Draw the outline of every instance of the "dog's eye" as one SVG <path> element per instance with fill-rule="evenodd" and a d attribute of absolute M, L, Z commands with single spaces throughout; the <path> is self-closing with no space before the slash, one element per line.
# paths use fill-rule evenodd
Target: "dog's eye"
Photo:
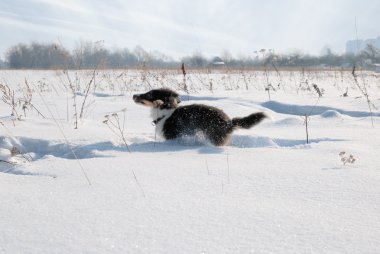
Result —
<path fill-rule="evenodd" d="M 152 95 L 150 93 L 146 95 L 146 99 L 151 99 L 152 97 Z"/>

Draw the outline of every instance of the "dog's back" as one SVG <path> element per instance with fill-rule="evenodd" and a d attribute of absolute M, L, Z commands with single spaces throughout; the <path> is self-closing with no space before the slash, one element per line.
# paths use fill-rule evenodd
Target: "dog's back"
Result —
<path fill-rule="evenodd" d="M 232 120 L 221 110 L 214 107 L 198 104 L 193 104 L 185 106 L 178 107 L 173 113 L 165 122 L 163 128 L 163 134 L 166 139 L 172 139 L 184 136 L 192 136 L 201 131 L 214 145 L 223 145 L 228 141 L 229 135 L 233 130 Z"/>

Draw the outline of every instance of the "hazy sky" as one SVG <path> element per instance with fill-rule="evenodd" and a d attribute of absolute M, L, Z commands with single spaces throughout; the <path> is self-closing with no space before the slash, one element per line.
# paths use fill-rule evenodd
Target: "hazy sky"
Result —
<path fill-rule="evenodd" d="M 61 42 L 66 48 L 73 48 L 80 40 L 103 41 L 106 47 L 133 48 L 138 45 L 149 51 L 157 50 L 175 57 L 189 55 L 197 51 L 207 56 L 219 55 L 226 50 L 235 55 L 246 55 L 262 48 L 273 49 L 277 52 L 287 52 L 294 49 L 298 49 L 306 53 L 319 54 L 324 46 L 329 45 L 336 53 L 344 52 L 346 40 L 355 39 L 355 17 L 356 17 L 359 38 L 374 38 L 380 35 L 380 0 L 228 0 L 105 0 L 0 0 L 0 54 L 4 56 L 4 52 L 11 46 L 20 42 Z"/>

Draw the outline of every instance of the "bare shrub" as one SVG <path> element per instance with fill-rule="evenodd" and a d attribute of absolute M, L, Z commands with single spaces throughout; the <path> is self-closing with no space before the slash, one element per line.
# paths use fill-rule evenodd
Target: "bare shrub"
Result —
<path fill-rule="evenodd" d="M 11 110 L 11 116 L 16 117 L 16 119 L 20 120 L 20 115 L 17 111 L 17 102 L 15 96 L 15 92 L 7 85 L 0 84 L 0 90 L 2 93 L 2 101 L 9 106 L 10 106 Z"/>
<path fill-rule="evenodd" d="M 128 144 L 127 144 L 125 136 L 125 114 L 126 108 L 121 111 L 123 115 L 122 122 L 121 121 L 121 120 L 118 113 L 113 113 L 109 115 L 105 115 L 105 120 L 104 118 L 103 123 L 107 125 L 107 126 L 111 131 L 113 133 L 120 139 L 122 140 L 124 144 L 127 148 L 130 153 L 131 151 Z"/>

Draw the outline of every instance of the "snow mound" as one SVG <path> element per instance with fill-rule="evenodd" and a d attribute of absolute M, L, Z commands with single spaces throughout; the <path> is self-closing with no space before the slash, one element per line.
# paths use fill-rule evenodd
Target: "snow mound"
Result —
<path fill-rule="evenodd" d="M 271 139 L 267 137 L 257 137 L 245 135 L 232 135 L 230 146 L 232 146 L 242 148 L 264 147 L 277 147 L 277 144 Z"/>
<path fill-rule="evenodd" d="M 5 173 L 17 175 L 41 175 L 28 170 L 24 165 L 31 161 L 32 161 L 32 157 L 28 154 L 24 154 L 20 151 L 21 143 L 17 139 L 9 138 L 4 137 L 0 136 L 0 172 Z"/>
<path fill-rule="evenodd" d="M 230 146 L 241 148 L 260 148 L 264 147 L 285 148 L 309 148 L 310 144 L 323 142 L 340 141 L 344 140 L 336 139 L 323 138 L 315 139 L 310 139 L 307 145 L 306 140 L 290 139 L 273 138 L 265 137 L 259 137 L 244 135 L 233 135 L 231 139 Z"/>
<path fill-rule="evenodd" d="M 297 118 L 284 118 L 286 119 L 279 120 L 274 123 L 274 124 L 278 126 L 295 125 L 300 125 L 304 123 L 305 122 L 301 119 Z"/>
<path fill-rule="evenodd" d="M 323 118 L 342 118 L 342 116 L 338 111 L 334 110 L 328 110 L 326 111 L 320 115 Z"/>
<path fill-rule="evenodd" d="M 200 139 L 197 137 L 184 137 L 171 140 L 158 140 L 154 141 L 154 139 L 150 139 L 146 141 L 143 139 L 132 139 L 136 142 L 131 143 L 129 146 L 132 153 L 156 153 L 173 152 L 188 151 L 192 150 L 196 151 L 200 154 L 214 154 L 223 152 L 223 148 L 214 146 L 206 139 Z"/>
<path fill-rule="evenodd" d="M 23 137 L 7 137 L 1 136 L 0 141 L 1 152 L 0 155 L 2 160 L 12 160 L 12 157 L 20 157 L 27 158 L 31 161 L 38 160 L 47 156 L 51 156 L 68 159 L 83 159 L 99 157 L 106 157 L 100 153 L 100 151 L 109 150 L 117 150 L 117 147 L 110 142 L 102 142 L 91 144 L 78 145 L 78 144 L 73 145 L 55 141 L 51 141 L 40 139 L 35 139 Z"/>
<path fill-rule="evenodd" d="M 261 106 L 265 107 L 277 113 L 291 115 L 295 115 L 304 116 L 305 114 L 312 115 L 320 115 L 326 112 L 331 110 L 339 112 L 341 114 L 347 115 L 353 117 L 367 117 L 371 116 L 371 112 L 359 111 L 349 111 L 325 106 L 303 105 L 299 105 L 287 104 L 274 101 L 268 101 L 261 104 Z M 380 116 L 380 113 L 373 113 L 373 116 Z"/>

